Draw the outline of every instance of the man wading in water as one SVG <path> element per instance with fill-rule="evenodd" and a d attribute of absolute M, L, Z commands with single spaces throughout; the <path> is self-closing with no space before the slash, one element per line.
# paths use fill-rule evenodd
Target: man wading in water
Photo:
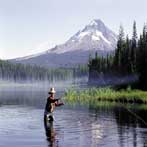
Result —
<path fill-rule="evenodd" d="M 45 107 L 44 120 L 46 126 L 47 121 L 51 122 L 55 119 L 53 119 L 53 114 L 52 113 L 55 107 L 58 106 L 65 105 L 61 102 L 59 102 L 59 99 L 55 99 L 54 96 L 56 92 L 54 89 L 55 88 L 51 88 L 49 92 L 48 91 L 49 97 L 47 98 L 47 102 Z"/>

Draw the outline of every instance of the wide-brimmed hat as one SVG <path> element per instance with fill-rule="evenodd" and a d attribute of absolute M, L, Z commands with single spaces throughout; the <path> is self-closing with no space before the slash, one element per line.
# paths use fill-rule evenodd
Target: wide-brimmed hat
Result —
<path fill-rule="evenodd" d="M 54 87 L 50 88 L 50 91 L 47 93 L 52 94 L 56 93 L 55 89 L 54 88 Z"/>

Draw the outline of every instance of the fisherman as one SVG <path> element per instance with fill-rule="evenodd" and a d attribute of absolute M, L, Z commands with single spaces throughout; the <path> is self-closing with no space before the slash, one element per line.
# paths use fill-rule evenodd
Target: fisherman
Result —
<path fill-rule="evenodd" d="M 65 105 L 61 102 L 59 102 L 59 99 L 55 99 L 54 97 L 56 92 L 54 88 L 53 87 L 49 89 L 51 90 L 48 92 L 49 96 L 47 99 L 47 102 L 45 107 L 44 120 L 46 124 L 48 118 L 49 121 L 53 121 L 53 119 L 52 112 L 53 112 L 55 107 L 58 106 Z"/>

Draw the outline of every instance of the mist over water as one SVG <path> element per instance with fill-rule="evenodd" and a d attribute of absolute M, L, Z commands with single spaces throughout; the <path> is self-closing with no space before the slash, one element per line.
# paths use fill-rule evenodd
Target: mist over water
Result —
<path fill-rule="evenodd" d="M 123 75 L 107 74 L 102 74 L 104 73 L 100 74 L 96 73 L 92 73 L 89 79 L 89 83 L 94 84 L 98 86 L 102 86 L 113 85 L 119 85 L 124 84 L 133 83 L 137 81 L 138 81 L 138 75 L 134 74 L 135 75 L 131 74 L 133 75 Z"/>
<path fill-rule="evenodd" d="M 17 105 L 22 105 L 38 107 L 43 108 L 46 102 L 46 98 L 48 97 L 48 92 L 51 87 L 55 87 L 56 91 L 57 91 L 56 96 L 61 98 L 64 94 L 64 92 L 71 88 L 75 88 L 75 89 L 80 86 L 79 85 L 83 86 L 87 85 L 88 78 L 86 77 L 81 78 L 73 79 L 65 81 L 48 82 L 49 81 L 43 82 L 37 82 L 29 83 L 21 82 L 17 83 L 5 81 L 1 81 L 0 88 L 0 104 Z"/>

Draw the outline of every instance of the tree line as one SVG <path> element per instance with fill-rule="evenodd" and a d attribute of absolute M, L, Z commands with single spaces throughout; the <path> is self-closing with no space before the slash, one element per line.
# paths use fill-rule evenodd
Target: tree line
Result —
<path fill-rule="evenodd" d="M 49 81 L 51 82 L 59 80 L 64 80 L 71 79 L 74 77 L 78 76 L 82 74 L 83 75 L 88 73 L 88 68 L 87 68 L 84 66 L 79 65 L 77 68 L 73 69 L 68 69 L 60 68 L 50 69 L 34 65 L 33 66 L 29 65 L 20 64 L 16 63 L 11 63 L 8 61 L 0 60 L 0 79 L 5 80 L 11 80 L 16 82 L 17 81 L 26 81 L 30 82 L 37 81 Z"/>
<path fill-rule="evenodd" d="M 143 30 L 140 36 L 138 38 L 136 26 L 136 22 L 134 22 L 133 25 L 133 29 L 132 38 L 130 39 L 127 34 L 125 37 L 123 26 L 120 26 L 117 44 L 115 51 L 111 54 L 109 54 L 105 57 L 98 56 L 97 52 L 96 54 L 95 52 L 95 56 L 93 59 L 90 55 L 89 60 L 89 75 L 92 71 L 96 71 L 99 73 L 112 73 L 125 75 L 132 74 L 138 74 L 139 78 L 140 85 L 144 90 L 147 86 L 147 77 L 146 79 L 147 71 L 147 25 L 145 24 L 143 28 Z"/>

